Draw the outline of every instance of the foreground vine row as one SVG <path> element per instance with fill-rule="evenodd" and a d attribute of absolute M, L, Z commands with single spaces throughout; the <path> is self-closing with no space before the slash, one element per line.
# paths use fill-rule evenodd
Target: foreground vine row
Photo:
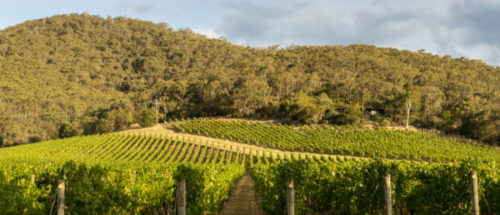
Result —
<path fill-rule="evenodd" d="M 263 208 L 269 214 L 285 214 L 287 206 L 286 184 L 291 178 L 294 182 L 295 194 L 295 208 L 297 214 L 307 214 L 314 212 L 321 214 L 384 214 L 384 192 L 383 179 L 386 174 L 391 174 L 392 185 L 393 207 L 402 214 L 471 214 L 470 191 L 470 181 L 469 174 L 472 170 L 478 171 L 480 200 L 480 207 L 485 214 L 500 213 L 500 171 L 492 164 L 487 164 L 470 161 L 462 161 L 456 164 L 442 164 L 374 159 L 342 159 L 336 160 L 324 157 L 296 157 L 276 159 L 264 155 L 263 157 L 254 155 L 251 158 L 250 172 L 255 181 L 257 192 L 261 195 Z"/>
<path fill-rule="evenodd" d="M 202 145 L 193 140 L 176 139 L 159 136 L 137 135 L 113 135 L 78 137 L 0 149 L 0 211 L 7 214 L 50 214 L 53 209 L 57 180 L 66 179 L 66 205 L 69 214 L 146 214 L 154 213 L 173 214 L 175 210 L 175 202 L 176 178 L 181 177 L 186 179 L 188 208 L 188 214 L 216 214 L 222 201 L 227 197 L 235 182 L 244 172 L 244 161 L 246 156 L 237 149 L 232 150 L 221 145 L 206 143 Z"/>

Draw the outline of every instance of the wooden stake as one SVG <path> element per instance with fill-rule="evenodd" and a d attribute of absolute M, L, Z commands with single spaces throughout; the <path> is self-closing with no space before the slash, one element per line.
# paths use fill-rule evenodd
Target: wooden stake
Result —
<path fill-rule="evenodd" d="M 386 215 L 392 215 L 392 207 L 391 190 L 391 183 L 390 174 L 386 174 L 386 175 L 384 178 L 384 182 L 385 199 L 385 203 Z"/>
<path fill-rule="evenodd" d="M 294 184 L 293 179 L 291 179 L 287 181 L 287 215 L 294 215 L 295 204 L 294 189 Z"/>
<path fill-rule="evenodd" d="M 35 185 L 36 175 L 31 175 L 31 184 Z"/>
<path fill-rule="evenodd" d="M 473 215 L 479 215 L 480 213 L 479 207 L 478 192 L 478 182 L 477 173 L 476 171 L 472 171 L 470 175 L 471 179 L 471 193 L 472 209 Z"/>
<path fill-rule="evenodd" d="M 185 184 L 186 186 L 186 180 L 184 179 L 178 179 L 177 182 L 177 214 L 180 215 L 186 215 L 186 189 Z"/>
<path fill-rule="evenodd" d="M 64 215 L 65 207 L 65 182 L 64 180 L 60 180 L 58 181 L 57 194 L 57 215 Z"/>

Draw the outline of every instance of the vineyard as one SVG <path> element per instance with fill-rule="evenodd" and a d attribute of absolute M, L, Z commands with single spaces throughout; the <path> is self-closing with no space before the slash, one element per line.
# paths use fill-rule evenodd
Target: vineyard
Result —
<path fill-rule="evenodd" d="M 322 214 L 384 214 L 384 187 L 382 183 L 385 174 L 391 174 L 392 195 L 395 199 L 392 204 L 397 214 L 471 214 L 470 183 L 469 174 L 471 170 L 478 170 L 480 201 L 480 208 L 487 214 L 500 213 L 500 171 L 489 164 L 480 164 L 475 162 L 467 161 L 452 165 L 402 161 L 371 159 L 358 160 L 354 159 L 316 159 L 312 157 L 281 159 L 274 159 L 270 157 L 251 156 L 251 166 L 250 171 L 256 183 L 256 189 L 262 197 L 263 207 L 268 214 L 286 214 L 287 202 L 286 184 L 288 180 L 293 179 L 295 190 L 296 214 L 307 214 L 312 211 Z"/>
<path fill-rule="evenodd" d="M 159 136 L 141 135 L 131 135 L 113 134 L 111 135 L 78 137 L 45 142 L 3 149 L 4 158 L 9 158 L 9 156 L 13 156 L 18 159 L 22 157 L 26 159 L 35 158 L 40 158 L 57 162 L 64 160 L 73 160 L 88 163 L 140 163 L 152 163 L 156 164 L 169 163 L 176 163 L 211 164 L 242 162 L 241 154 L 235 149 L 233 150 L 222 145 L 214 143 L 206 143 L 202 144 L 193 140 Z"/>
<path fill-rule="evenodd" d="M 230 150 L 221 145 L 207 144 L 203 145 L 190 140 L 168 138 L 159 136 L 137 135 L 111 135 L 78 137 L 7 148 L 0 150 L 0 210 L 7 214 L 51 214 L 54 210 L 55 188 L 59 179 L 65 179 L 67 183 L 66 197 L 68 214 L 124 214 L 129 213 L 140 214 L 149 213 L 172 214 L 175 208 L 176 177 L 183 177 L 186 181 L 187 201 L 191 203 L 187 207 L 188 214 L 216 214 L 222 201 L 227 195 L 234 183 L 244 172 L 245 154 L 236 149 Z"/>
<path fill-rule="evenodd" d="M 173 124 L 177 131 L 230 140 L 267 147 L 286 150 L 301 151 L 360 156 L 432 161 L 437 162 L 453 162 L 465 159 L 471 159 L 485 161 L 500 161 L 500 150 L 496 147 L 482 146 L 458 141 L 440 136 L 418 132 L 398 130 L 390 130 L 382 128 L 371 129 L 359 127 L 322 125 L 318 126 L 305 126 L 297 127 L 286 125 L 269 124 L 239 120 L 230 121 L 213 119 L 190 119 Z"/>
<path fill-rule="evenodd" d="M 84 136 L 43 142 L 0 149 L 0 211 L 6 214 L 55 214 L 57 182 L 63 178 L 66 182 L 66 201 L 65 210 L 70 214 L 175 214 L 178 207 L 178 179 L 185 179 L 187 208 L 187 214 L 217 214 L 238 179 L 248 170 L 255 183 L 255 189 L 262 199 L 261 207 L 268 214 L 285 214 L 287 210 L 287 182 L 294 181 L 296 214 L 382 214 L 384 210 L 384 175 L 391 174 L 392 208 L 400 214 L 471 214 L 470 172 L 477 171 L 480 209 L 486 213 L 500 213 L 500 174 L 497 149 L 468 144 L 432 135 L 405 131 L 371 130 L 362 128 L 322 126 L 310 127 L 295 127 L 254 122 L 196 119 L 173 123 L 176 128 L 181 131 L 264 146 L 257 150 L 248 144 L 232 145 L 193 138 L 194 135 L 170 136 L 140 134 L 119 134 Z M 334 153 L 392 158 L 364 158 L 330 155 Z M 291 150 L 322 152 L 322 154 L 295 152 Z M 291 151 L 276 153 L 277 149 L 287 149 Z M 456 162 L 423 162 L 418 160 Z M 396 158 L 413 158 L 408 161 Z"/>

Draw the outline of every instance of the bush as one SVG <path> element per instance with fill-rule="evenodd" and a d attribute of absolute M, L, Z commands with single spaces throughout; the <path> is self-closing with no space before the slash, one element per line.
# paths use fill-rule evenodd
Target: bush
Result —
<path fill-rule="evenodd" d="M 137 117 L 137 121 L 141 126 L 142 127 L 149 127 L 157 123 L 159 119 L 158 120 L 158 115 L 155 109 L 154 108 L 150 108 L 142 111 L 141 111 Z"/>
<path fill-rule="evenodd" d="M 322 113 L 318 106 L 314 105 L 309 105 L 302 108 L 291 116 L 293 120 L 297 121 L 301 123 L 306 124 L 316 123 L 321 119 L 321 115 Z"/>
<path fill-rule="evenodd" d="M 373 119 L 377 122 L 379 126 L 384 127 L 389 125 L 390 124 L 390 120 L 385 117 L 381 115 L 377 114 L 378 115 L 375 115 Z"/>
<path fill-rule="evenodd" d="M 331 117 L 329 120 L 332 124 L 347 125 L 357 125 L 361 123 L 362 116 L 363 114 L 359 108 L 347 108 L 342 114 Z"/>
<path fill-rule="evenodd" d="M 72 123 L 63 123 L 59 128 L 58 135 L 60 138 L 64 138 L 69 137 L 81 135 L 83 132 L 83 130 L 78 123 L 74 122 L 70 122 Z"/>
<path fill-rule="evenodd" d="M 303 124 L 311 124 L 318 123 L 325 115 L 330 105 L 324 104 L 324 97 L 322 100 L 309 96 L 302 92 L 300 92 L 288 98 L 281 102 L 277 110 L 279 115 L 285 118 L 289 118 L 294 121 Z"/>
<path fill-rule="evenodd" d="M 83 133 L 87 134 L 106 133 L 127 128 L 133 121 L 133 109 L 130 104 L 124 103 L 120 103 L 118 104 L 114 104 L 109 107 L 110 108 L 100 109 L 89 113 L 82 119 Z"/>

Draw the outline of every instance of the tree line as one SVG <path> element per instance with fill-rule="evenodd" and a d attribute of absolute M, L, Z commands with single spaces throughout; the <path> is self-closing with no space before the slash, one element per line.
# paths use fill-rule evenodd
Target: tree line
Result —
<path fill-rule="evenodd" d="M 280 119 L 287 123 L 310 124 L 318 123 L 357 124 L 370 119 L 381 125 L 396 124 L 438 129 L 495 144 L 500 141 L 500 68 L 487 65 L 481 61 L 432 55 L 423 50 L 416 52 L 358 44 L 346 46 L 300 46 L 257 48 L 233 45 L 222 38 L 210 40 L 187 29 L 174 30 L 164 23 L 155 23 L 120 17 L 102 17 L 85 14 L 70 14 L 29 21 L 0 31 L 0 144 L 16 144 L 84 134 L 103 133 L 127 128 L 131 123 L 139 122 L 144 126 L 169 118 L 218 116 Z"/>

